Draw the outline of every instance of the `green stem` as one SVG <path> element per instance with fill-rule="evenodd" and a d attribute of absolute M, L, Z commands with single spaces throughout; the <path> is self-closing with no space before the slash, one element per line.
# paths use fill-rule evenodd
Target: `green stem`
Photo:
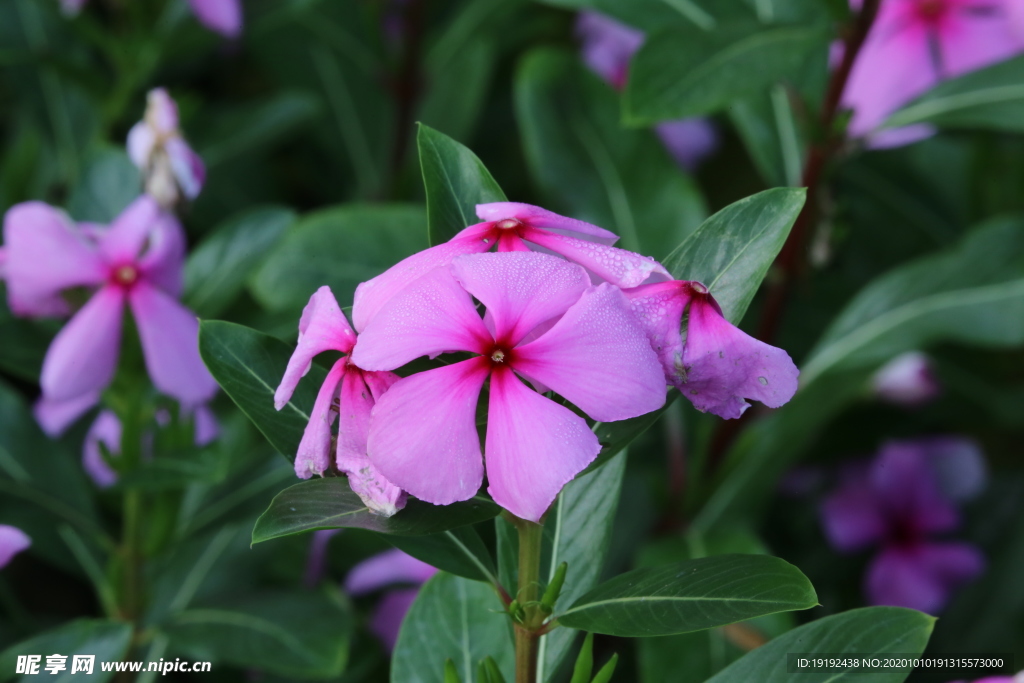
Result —
<path fill-rule="evenodd" d="M 539 581 L 543 526 L 530 521 L 513 518 L 518 531 L 519 551 L 518 587 L 516 599 L 523 608 L 524 615 L 521 623 L 515 623 L 516 671 L 516 683 L 537 683 L 538 631 L 542 625 L 545 617 L 540 608 L 539 599 L 540 586 Z"/>
<path fill-rule="evenodd" d="M 124 575 L 123 613 L 126 618 L 135 620 L 140 616 L 141 608 L 141 524 L 142 506 L 141 493 L 137 488 L 132 488 L 124 493 L 123 539 L 122 540 L 125 566 Z"/>

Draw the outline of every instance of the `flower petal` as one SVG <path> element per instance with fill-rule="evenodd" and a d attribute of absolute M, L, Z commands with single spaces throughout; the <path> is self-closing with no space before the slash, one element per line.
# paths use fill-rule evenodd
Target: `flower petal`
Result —
<path fill-rule="evenodd" d="M 349 485 L 372 512 L 390 517 L 405 506 L 407 496 L 402 490 L 383 477 L 367 456 L 367 440 L 371 411 L 375 402 L 372 392 L 364 380 L 363 373 L 351 366 L 346 373 L 342 383 L 339 405 L 339 421 L 337 445 L 337 467 L 348 476 Z M 377 378 L 384 381 L 396 382 L 399 378 L 391 373 L 366 373 L 377 375 L 390 375 L 389 379 Z"/>
<path fill-rule="evenodd" d="M 438 571 L 434 567 L 413 557 L 398 549 L 394 548 L 380 553 L 360 562 L 352 568 L 345 580 L 345 591 L 353 596 L 360 596 L 394 584 L 422 584 L 431 578 Z"/>
<path fill-rule="evenodd" d="M 156 135 L 146 121 L 140 121 L 130 129 L 127 140 L 127 150 L 129 157 L 135 166 L 143 171 L 148 169 L 156 142 Z"/>
<path fill-rule="evenodd" d="M 202 160 L 180 136 L 176 136 L 167 140 L 164 147 L 175 178 L 183 194 L 190 200 L 194 200 L 200 192 L 205 182 L 206 174 L 205 166 Z"/>
<path fill-rule="evenodd" d="M 413 282 L 438 267 L 449 264 L 456 256 L 473 253 L 481 253 L 489 250 L 494 245 L 477 238 L 478 229 L 463 237 L 457 237 L 451 241 L 432 247 L 407 257 L 380 275 L 360 284 L 355 291 L 352 313 L 353 325 L 358 332 L 362 332 L 384 305 Z M 480 226 L 472 226 L 462 232 L 467 233 Z"/>
<path fill-rule="evenodd" d="M 362 369 L 375 371 L 393 370 L 419 357 L 427 355 L 433 357 L 443 352 L 464 351 L 485 352 L 493 340 L 475 307 L 470 295 L 456 280 L 447 267 L 436 269 L 416 280 L 388 302 L 360 334 L 352 355 L 353 362 Z"/>
<path fill-rule="evenodd" d="M 86 395 L 94 395 L 105 388 L 113 378 L 116 368 L 121 334 L 124 294 L 120 289 L 108 286 L 100 289 L 55 337 L 44 358 L 40 381 L 44 396 L 51 401 L 63 401 L 81 398 Z"/>
<path fill-rule="evenodd" d="M 371 460 L 384 477 L 397 486 L 422 500 L 438 505 L 446 505 L 471 498 L 478 490 L 483 478 L 483 464 L 476 424 L 476 407 L 483 384 L 488 375 L 488 366 L 482 358 L 473 359 L 412 375 L 397 382 L 379 399 L 372 412 L 368 441 L 368 452 Z"/>
<path fill-rule="evenodd" d="M 497 503 L 520 518 L 538 522 L 565 485 L 596 458 L 601 449 L 598 439 L 585 420 L 566 408 L 526 387 L 509 368 L 492 373 L 486 444 L 486 465 L 489 485 L 488 491 Z"/>
<path fill-rule="evenodd" d="M 689 118 L 680 120 L 668 121 L 659 124 L 655 127 L 655 131 L 672 158 L 679 165 L 686 169 L 693 170 L 718 147 L 718 136 L 715 128 L 709 120 L 704 118 Z"/>
<path fill-rule="evenodd" d="M 847 470 L 843 475 L 843 482 L 839 489 L 834 492 L 823 501 L 820 511 L 822 523 L 826 536 L 833 547 L 842 552 L 851 552 L 863 549 L 882 540 L 888 528 L 884 510 L 875 494 L 868 475 L 867 468 L 858 466 Z"/>
<path fill-rule="evenodd" d="M 328 372 L 320 388 L 297 451 L 294 463 L 295 474 L 300 478 L 307 479 L 314 475 L 321 475 L 331 466 L 331 444 L 332 438 L 331 427 L 334 422 L 336 411 L 331 408 L 338 394 L 339 387 L 347 368 L 346 359 L 339 359 Z"/>
<path fill-rule="evenodd" d="M 616 234 L 592 224 L 577 219 L 566 217 L 533 205 L 514 202 L 496 202 L 476 205 L 476 213 L 480 219 L 491 223 L 509 219 L 514 219 L 524 224 L 550 233 L 569 236 L 578 239 L 610 246 L 620 238 Z"/>
<path fill-rule="evenodd" d="M 551 388 L 598 421 L 614 421 L 638 416 L 657 409 L 665 403 L 665 380 L 661 366 L 638 319 L 631 311 L 626 297 L 614 285 L 602 284 L 587 291 L 550 330 L 534 341 L 516 348 L 513 368 Z"/>
<path fill-rule="evenodd" d="M 181 225 L 173 215 L 161 212 L 154 220 L 150 227 L 144 253 L 139 256 L 137 265 L 143 276 L 152 284 L 158 287 L 174 298 L 179 298 L 183 290 L 184 265 L 186 248 L 184 231 Z"/>
<path fill-rule="evenodd" d="M 585 267 L 589 271 L 603 279 L 621 288 L 632 288 L 645 283 L 672 279 L 667 270 L 653 258 L 622 249 L 557 234 L 544 230 L 528 229 L 523 231 L 523 239 L 547 249 Z"/>
<path fill-rule="evenodd" d="M 582 268 L 556 257 L 530 252 L 492 253 L 457 257 L 452 263 L 451 271 L 464 288 L 485 306 L 494 323 L 494 338 L 514 346 L 540 324 L 561 315 L 580 298 L 590 284 L 588 275 Z"/>
<path fill-rule="evenodd" d="M 100 236 L 100 251 L 108 262 L 115 266 L 127 263 L 133 263 L 141 254 L 161 213 L 159 205 L 148 195 L 142 195 L 129 204 L 122 212 Z"/>
<path fill-rule="evenodd" d="M 101 284 L 106 278 L 106 268 L 94 245 L 64 213 L 41 202 L 26 202 L 12 207 L 5 215 L 3 229 L 5 260 L 5 276 L 9 304 L 12 312 L 20 316 L 42 316 L 65 315 L 69 309 L 60 292 L 71 287 Z"/>
<path fill-rule="evenodd" d="M 871 378 L 872 389 L 878 397 L 888 402 L 909 407 L 921 405 L 936 397 L 942 390 L 933 371 L 931 362 L 926 355 L 918 351 L 909 351 L 895 357 L 881 367 Z"/>
<path fill-rule="evenodd" d="M 303 584 L 308 588 L 315 588 L 323 578 L 327 569 L 327 547 L 331 538 L 343 530 L 338 528 L 318 530 L 312 533 Z"/>
<path fill-rule="evenodd" d="M 987 13 L 972 12 L 969 6 L 954 9 L 955 15 L 940 29 L 939 39 L 943 77 L 953 78 L 1007 59 L 1021 53 L 1024 47 L 1021 33 L 1001 7 Z M 1012 2 L 996 3 L 1006 5 L 1016 4 Z"/>
<path fill-rule="evenodd" d="M 215 414 L 207 404 L 201 404 L 194 409 L 193 414 L 194 436 L 195 445 L 201 447 L 209 444 L 218 438 L 220 431 L 220 427 Z"/>
<path fill-rule="evenodd" d="M 866 591 L 873 604 L 907 607 L 934 615 L 942 609 L 955 589 L 980 575 L 984 567 L 984 559 L 974 546 L 961 543 L 924 543 L 908 546 L 889 546 L 871 562 L 866 579 Z"/>
<path fill-rule="evenodd" d="M 73 423 L 80 417 L 100 401 L 100 392 L 91 392 L 75 398 L 66 400 L 52 400 L 42 396 L 33 407 L 33 414 L 44 432 L 52 438 L 57 438 Z"/>
<path fill-rule="evenodd" d="M 189 4 L 200 23 L 212 30 L 228 38 L 234 38 L 240 35 L 243 23 L 241 5 L 240 0 L 189 0 Z"/>
<path fill-rule="evenodd" d="M 210 400 L 217 391 L 218 385 L 201 360 L 198 349 L 198 321 L 194 314 L 167 294 L 143 281 L 138 281 L 129 294 L 130 304 L 137 326 L 149 375 L 158 390 L 186 404 L 194 405 Z"/>
<path fill-rule="evenodd" d="M 893 441 L 885 444 L 872 465 L 870 473 L 872 485 L 881 500 L 885 501 L 890 516 L 899 519 L 909 530 L 922 534 L 951 531 L 959 525 L 959 515 L 955 506 L 941 491 L 937 472 L 930 458 L 925 441 Z"/>
<path fill-rule="evenodd" d="M 8 565 L 14 556 L 31 546 L 31 539 L 21 530 L 9 525 L 0 525 L 0 569 Z"/>
<path fill-rule="evenodd" d="M 83 445 L 83 467 L 88 475 L 99 488 L 108 488 L 118 481 L 118 474 L 108 463 L 104 458 L 100 445 L 101 443 L 111 455 L 120 455 L 121 447 L 122 426 L 120 421 L 111 410 L 103 410 L 99 414 L 87 433 Z"/>
<path fill-rule="evenodd" d="M 390 653 L 394 650 L 403 620 L 410 609 L 419 592 L 419 588 L 407 588 L 389 591 L 379 602 L 370 621 L 369 628 L 381 641 L 386 650 Z"/>
<path fill-rule="evenodd" d="M 625 86 L 628 67 L 633 55 L 644 42 L 644 33 L 598 12 L 586 10 L 578 14 L 575 28 L 575 32 L 581 41 L 582 58 L 587 67 L 616 89 L 621 89 Z"/>
<path fill-rule="evenodd" d="M 748 398 L 757 400 L 772 408 L 777 408 L 790 400 L 796 391 L 799 371 L 786 352 L 749 336 L 725 320 L 709 296 L 695 296 L 691 302 L 683 360 L 686 376 L 685 382 L 676 386 L 700 411 L 707 411 L 728 419 L 739 417 L 748 405 L 743 399 Z"/>
<path fill-rule="evenodd" d="M 281 381 L 275 393 L 275 407 L 278 411 L 288 402 L 302 376 L 307 373 L 315 356 L 330 349 L 347 353 L 354 347 L 356 337 L 340 308 L 329 286 L 322 286 L 311 296 L 300 317 L 298 343 L 289 361 Z"/>
<path fill-rule="evenodd" d="M 675 384 L 683 380 L 685 376 L 682 359 L 684 346 L 681 331 L 683 313 L 690 300 L 690 291 L 685 282 L 673 281 L 636 287 L 623 292 L 630 301 L 632 311 L 642 323 L 652 348 L 659 356 L 667 382 Z"/>

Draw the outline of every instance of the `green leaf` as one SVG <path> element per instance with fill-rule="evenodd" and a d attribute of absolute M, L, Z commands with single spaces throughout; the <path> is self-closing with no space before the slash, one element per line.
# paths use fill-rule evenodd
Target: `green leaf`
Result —
<path fill-rule="evenodd" d="M 340 305 L 345 306 L 351 301 L 357 285 L 381 273 L 398 261 L 426 247 L 423 231 L 424 215 L 421 207 L 410 204 L 393 204 L 371 205 L 354 204 L 331 208 L 311 213 L 292 225 L 274 251 L 253 276 L 250 284 L 253 295 L 263 306 L 276 311 L 300 311 L 318 288 L 325 285 L 330 286 Z"/>
<path fill-rule="evenodd" d="M 568 627 L 623 637 L 639 637 L 667 635 L 705 629 L 778 612 L 812 608 L 817 604 L 817 597 L 809 581 L 796 567 L 780 559 L 762 555 L 722 555 L 714 557 L 692 560 L 664 567 L 638 569 L 618 576 L 587 593 L 574 603 L 572 607 L 558 615 L 559 623 Z"/>
<path fill-rule="evenodd" d="M 445 130 L 456 139 L 469 139 L 487 102 L 487 96 L 494 77 L 498 54 L 498 45 L 491 33 L 457 26 L 458 21 L 473 20 L 465 14 L 472 13 L 465 10 L 453 18 L 443 35 L 433 45 L 424 63 L 428 75 L 429 87 L 421 100 L 418 119 L 434 131 Z M 488 10 L 495 9 L 492 3 L 484 3 Z M 445 42 L 450 37 L 452 42 Z"/>
<path fill-rule="evenodd" d="M 572 677 L 569 683 L 589 683 L 590 681 L 593 668 L 593 633 L 588 633 L 585 637 L 584 641 L 574 666 Z"/>
<path fill-rule="evenodd" d="M 840 657 L 846 653 L 869 656 L 896 653 L 918 654 L 924 651 L 936 619 L 914 610 L 892 607 L 868 607 L 822 618 L 793 630 L 752 651 L 710 679 L 707 683 L 744 683 L 755 680 L 761 683 L 789 683 L 794 680 L 794 674 L 788 673 L 788 655 L 792 653 L 817 653 Z M 811 683 L 834 683 L 838 681 L 868 681 L 872 683 L 900 683 L 907 678 L 909 671 L 899 670 L 869 674 L 853 669 L 843 671 L 799 674 L 799 680 Z"/>
<path fill-rule="evenodd" d="M 55 683 L 68 683 L 85 679 L 102 683 L 113 678 L 115 672 L 103 672 L 99 663 L 107 661 L 122 661 L 127 654 L 132 634 L 131 623 L 117 621 L 94 619 L 79 619 L 40 634 L 12 646 L 0 653 L 0 682 L 14 681 L 18 655 L 41 655 L 40 673 L 34 676 L 25 676 L 19 680 L 33 680 L 42 677 Z M 80 672 L 71 675 L 74 655 L 95 655 L 95 662 L 91 675 L 84 675 Z M 65 663 L 66 669 L 55 675 L 45 671 L 46 657 L 55 653 L 67 656 Z"/>
<path fill-rule="evenodd" d="M 667 120 L 711 114 L 724 109 L 735 100 L 754 95 L 771 85 L 798 72 L 807 60 L 808 53 L 826 48 L 830 35 L 818 27 L 788 26 L 764 28 L 749 23 L 721 27 L 710 33 L 695 27 L 672 28 L 651 35 L 633 59 L 625 96 L 625 117 L 630 124 L 642 125 Z"/>
<path fill-rule="evenodd" d="M 186 263 L 184 301 L 198 316 L 206 318 L 220 315 L 242 290 L 249 275 L 263 260 L 278 241 L 286 229 L 295 219 L 295 212 L 283 207 L 264 207 L 248 210 L 229 219 L 219 226 L 193 250 Z"/>
<path fill-rule="evenodd" d="M 453 661 L 462 681 L 472 681 L 476 662 L 488 656 L 493 657 L 504 677 L 511 681 L 514 655 L 510 622 L 492 588 L 483 584 L 440 572 L 423 586 L 403 622 L 391 663 L 391 682 L 396 683 L 444 683 L 443 664 L 447 658 Z"/>
<path fill-rule="evenodd" d="M 287 488 L 275 497 L 269 507 L 257 521 L 253 533 L 253 544 L 293 534 L 320 529 L 341 528 L 359 528 L 386 534 L 414 536 L 438 533 L 493 518 L 501 509 L 490 500 L 478 496 L 469 500 L 446 506 L 436 506 L 411 498 L 404 509 L 389 518 L 370 512 L 367 507 L 349 487 L 346 478 L 331 477 L 308 480 Z"/>
<path fill-rule="evenodd" d="M 447 241 L 467 226 L 480 222 L 476 215 L 476 204 L 506 201 L 504 193 L 484 165 L 472 151 L 449 137 L 425 125 L 420 123 L 417 138 L 421 168 L 426 195 L 430 245 L 436 245 Z"/>
<path fill-rule="evenodd" d="M 989 67 L 970 72 L 960 77 L 944 81 L 890 116 L 883 126 L 887 128 L 924 123 L 950 128 L 983 128 L 1003 131 L 1018 132 L 1024 130 L 1024 57 L 1017 57 Z"/>
<path fill-rule="evenodd" d="M 403 536 L 392 534 L 385 536 L 391 544 L 418 559 L 449 573 L 474 580 L 498 585 L 497 571 L 490 553 L 480 536 L 472 526 L 463 526 L 434 534 L 415 536 Z"/>
<path fill-rule="evenodd" d="M 316 364 L 312 365 L 308 374 L 299 384 L 290 401 L 279 412 L 274 409 L 274 392 L 283 375 L 292 351 L 288 345 L 278 339 L 243 326 L 221 321 L 202 321 L 200 325 L 199 342 L 200 354 L 211 373 L 228 395 L 250 419 L 276 449 L 290 460 L 294 459 L 319 388 L 326 376 L 326 371 Z"/>
<path fill-rule="evenodd" d="M 53 320 L 33 320 L 17 317 L 10 311 L 6 296 L 0 289 L 0 338 L 3 342 L 0 346 L 0 369 L 12 375 L 28 381 L 34 384 L 38 382 L 45 354 L 54 336 L 61 327 L 61 322 Z"/>
<path fill-rule="evenodd" d="M 652 130 L 625 130 L 620 123 L 618 94 L 581 65 L 577 54 L 543 47 L 527 54 L 517 72 L 515 90 L 516 109 L 531 173 L 553 209 L 612 230 L 622 236 L 619 246 L 661 258 L 695 229 L 706 213 L 703 197 L 693 180 L 674 162 Z"/>
<path fill-rule="evenodd" d="M 767 92 L 733 102 L 728 111 L 729 116 L 761 176 L 771 186 L 795 187 L 802 184 L 802 170 L 806 147 L 806 131 L 802 130 L 792 104 L 790 95 L 784 86 L 777 84 L 770 87 Z"/>
<path fill-rule="evenodd" d="M 698 280 L 707 285 L 729 321 L 738 324 L 788 235 L 805 202 L 807 192 L 802 188 L 778 188 L 764 191 L 731 204 L 710 217 L 684 242 L 675 249 L 663 263 L 677 279 Z"/>
<path fill-rule="evenodd" d="M 119 215 L 142 191 L 140 173 L 121 148 L 103 147 L 94 152 L 86 161 L 81 180 L 68 199 L 68 210 L 75 220 L 108 224 Z"/>
<path fill-rule="evenodd" d="M 665 406 L 655 411 L 635 418 L 613 422 L 596 424 L 594 431 L 602 448 L 596 459 L 578 476 L 582 476 L 595 470 L 624 449 L 634 440 L 655 424 L 662 414 L 679 396 L 679 391 L 672 391 L 667 394 Z"/>
<path fill-rule="evenodd" d="M 843 310 L 822 337 L 802 369 L 801 382 L 805 387 L 832 370 L 871 367 L 907 350 L 921 348 L 941 340 L 992 347 L 1017 345 L 1024 342 L 1024 218 L 995 219 L 974 230 L 954 249 L 920 258 L 900 266 L 870 283 Z"/>
<path fill-rule="evenodd" d="M 197 660 L 265 670 L 280 675 L 298 678 L 335 678 L 343 672 L 347 663 L 352 624 L 351 612 L 340 594 L 284 593 L 264 593 L 258 596 L 221 606 L 190 609 L 172 617 L 162 630 L 171 638 L 171 651 L 182 651 Z"/>
<path fill-rule="evenodd" d="M 302 92 L 280 92 L 262 101 L 250 102 L 216 110 L 209 117 L 211 121 L 205 126 L 198 127 L 196 138 L 198 151 L 208 167 L 212 168 L 244 154 L 268 147 L 281 140 L 312 119 L 317 112 L 317 102 L 309 95 Z"/>

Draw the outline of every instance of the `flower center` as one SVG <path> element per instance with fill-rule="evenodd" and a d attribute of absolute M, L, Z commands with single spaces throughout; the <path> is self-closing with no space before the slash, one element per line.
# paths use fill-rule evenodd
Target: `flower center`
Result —
<path fill-rule="evenodd" d="M 923 20 L 929 22 L 937 22 L 946 12 L 947 8 L 947 4 L 945 0 L 921 0 L 917 7 L 917 14 Z"/>
<path fill-rule="evenodd" d="M 693 292 L 703 295 L 708 293 L 708 288 L 701 283 L 697 282 L 692 282 L 690 286 Z"/>
<path fill-rule="evenodd" d="M 511 219 L 505 219 L 500 221 L 495 224 L 495 227 L 502 230 L 508 230 L 518 228 L 521 224 L 519 220 L 510 218 Z"/>
<path fill-rule="evenodd" d="M 505 362 L 506 354 L 504 350 L 500 349 L 497 349 L 492 352 L 491 357 L 492 362 L 499 364 Z"/>
<path fill-rule="evenodd" d="M 129 287 L 135 284 L 139 278 L 139 273 L 137 268 L 133 265 L 123 265 L 113 270 L 112 279 L 115 283 L 124 287 Z"/>

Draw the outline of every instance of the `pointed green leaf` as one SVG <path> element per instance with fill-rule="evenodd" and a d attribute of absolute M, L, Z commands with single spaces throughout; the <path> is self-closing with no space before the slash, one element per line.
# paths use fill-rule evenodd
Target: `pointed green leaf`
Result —
<path fill-rule="evenodd" d="M 84 679 L 101 683 L 113 679 L 114 672 L 102 672 L 98 662 L 109 661 L 122 661 L 127 654 L 132 634 L 131 623 L 117 621 L 94 619 L 80 619 L 68 623 L 13 645 L 0 653 L 0 681 L 14 680 L 18 656 L 32 654 L 41 655 L 40 673 L 35 676 L 26 676 L 20 680 L 40 678 L 57 683 L 68 683 Z M 95 655 L 94 669 L 91 675 L 71 674 L 74 655 Z M 55 675 L 45 672 L 46 656 L 55 653 L 67 656 L 66 669 Z"/>
<path fill-rule="evenodd" d="M 463 526 L 437 533 L 427 535 L 411 536 L 389 534 L 386 538 L 391 544 L 416 558 L 442 570 L 466 578 L 498 585 L 497 571 L 490 552 L 480 536 L 472 526 Z"/>
<path fill-rule="evenodd" d="M 570 683 L 590 683 L 593 667 L 593 633 L 587 633 L 573 669 L 573 673 Z"/>

